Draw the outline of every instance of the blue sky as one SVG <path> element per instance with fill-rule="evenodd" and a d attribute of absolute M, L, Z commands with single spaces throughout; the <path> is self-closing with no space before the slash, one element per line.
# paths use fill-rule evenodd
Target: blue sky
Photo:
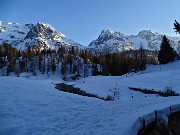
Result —
<path fill-rule="evenodd" d="M 146 29 L 150 29 L 157 32 L 168 35 L 176 35 L 173 30 L 173 23 L 175 19 L 180 21 L 180 7 L 179 9 L 180 1 L 178 0 L 0 0 L 0 20 L 6 22 L 14 22 L 22 24 L 42 22 L 51 24 L 57 31 L 61 32 L 66 35 L 66 37 L 70 38 L 84 45 L 88 45 L 92 40 L 96 39 L 102 30 L 106 28 L 110 28 L 115 31 L 119 31 L 127 35 L 136 34 L 141 30 Z"/>

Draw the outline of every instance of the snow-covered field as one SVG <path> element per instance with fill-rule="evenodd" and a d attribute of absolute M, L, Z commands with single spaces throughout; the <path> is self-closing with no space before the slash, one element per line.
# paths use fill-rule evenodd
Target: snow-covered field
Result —
<path fill-rule="evenodd" d="M 91 77 L 71 82 L 66 82 L 87 91 L 104 97 L 111 93 L 109 89 L 113 90 L 115 88 L 116 84 L 120 91 L 119 100 L 111 101 L 103 101 L 103 100 L 76 95 L 59 91 L 54 88 L 54 83 L 59 83 L 63 82 L 60 78 L 55 76 L 45 77 L 33 77 L 27 78 L 22 75 L 19 77 L 0 77 L 0 135 L 75 135 L 133 135 L 133 131 L 132 128 L 135 122 L 138 118 L 155 110 L 159 110 L 176 104 L 180 104 L 180 97 L 156 97 L 156 95 L 146 95 L 139 92 L 129 91 L 128 86 L 162 90 L 168 86 L 173 88 L 176 92 L 180 93 L 180 61 L 176 62 L 165 65 L 150 65 L 143 75 L 139 73 L 132 75 L 117 77 L 102 77 L 104 76 Z"/>

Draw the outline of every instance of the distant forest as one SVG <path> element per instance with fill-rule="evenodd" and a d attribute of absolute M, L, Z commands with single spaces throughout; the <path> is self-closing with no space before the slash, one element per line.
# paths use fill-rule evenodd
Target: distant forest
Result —
<path fill-rule="evenodd" d="M 123 51 L 125 52 L 117 53 L 95 54 L 90 50 L 79 50 L 76 46 L 68 47 L 60 46 L 57 51 L 51 49 L 41 50 L 37 48 L 33 48 L 29 47 L 24 51 L 18 50 L 9 44 L 5 43 L 2 45 L 0 45 L 0 68 L 3 75 L 9 75 L 9 73 L 14 72 L 19 75 L 22 72 L 31 72 L 35 75 L 39 70 L 42 74 L 51 72 L 55 74 L 56 73 L 62 74 L 62 77 L 73 74 L 73 75 L 85 77 L 92 75 L 110 75 L 117 76 L 125 74 L 131 72 L 137 72 L 142 71 L 146 69 L 146 64 L 156 64 L 158 63 L 157 59 L 158 53 L 159 52 L 155 51 L 144 50 L 142 46 L 139 50 Z"/>

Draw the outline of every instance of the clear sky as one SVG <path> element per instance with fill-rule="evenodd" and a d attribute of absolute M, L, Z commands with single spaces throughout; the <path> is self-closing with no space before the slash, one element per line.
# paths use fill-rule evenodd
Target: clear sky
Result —
<path fill-rule="evenodd" d="M 22 24 L 42 22 L 51 24 L 58 31 L 63 33 L 67 37 L 84 45 L 88 45 L 92 40 L 96 39 L 102 30 L 106 28 L 110 28 L 115 31 L 119 31 L 127 35 L 136 34 L 141 30 L 145 29 L 150 30 L 164 34 L 169 35 L 176 35 L 173 30 L 173 24 L 174 20 L 180 21 L 180 0 L 0 0 L 0 20 L 6 22 L 14 22 Z"/>

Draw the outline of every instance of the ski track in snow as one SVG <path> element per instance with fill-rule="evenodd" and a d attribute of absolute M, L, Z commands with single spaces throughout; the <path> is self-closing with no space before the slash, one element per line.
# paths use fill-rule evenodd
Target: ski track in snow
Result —
<path fill-rule="evenodd" d="M 84 88 L 85 91 L 94 92 L 103 96 L 107 95 L 109 92 L 109 88 L 113 88 L 117 82 L 120 89 L 120 99 L 113 101 L 105 101 L 93 98 L 85 97 L 80 96 L 59 91 L 55 89 L 52 83 L 62 82 L 61 80 L 47 79 L 39 79 L 19 77 L 0 77 L 0 135 L 67 135 L 132 135 L 131 130 L 134 123 L 138 118 L 155 110 L 159 110 L 171 106 L 169 105 L 180 104 L 180 97 L 157 97 L 154 95 L 147 95 L 137 92 L 130 91 L 127 86 L 133 86 L 144 85 L 141 87 L 146 87 L 153 88 L 151 87 L 164 88 L 169 79 L 164 77 L 172 76 L 175 89 L 180 87 L 178 83 L 180 73 L 178 69 L 180 62 L 175 62 L 175 64 L 170 64 L 170 67 L 166 66 L 161 66 L 161 71 L 159 71 L 159 66 L 150 66 L 143 75 L 137 74 L 133 76 L 111 77 L 104 77 L 100 76 L 87 78 L 70 83 L 78 87 Z M 85 80 L 85 84 L 81 82 Z M 175 74 L 171 75 L 173 71 Z M 131 98 L 132 94 L 134 98 Z M 168 70 L 173 68 L 173 70 Z"/>

